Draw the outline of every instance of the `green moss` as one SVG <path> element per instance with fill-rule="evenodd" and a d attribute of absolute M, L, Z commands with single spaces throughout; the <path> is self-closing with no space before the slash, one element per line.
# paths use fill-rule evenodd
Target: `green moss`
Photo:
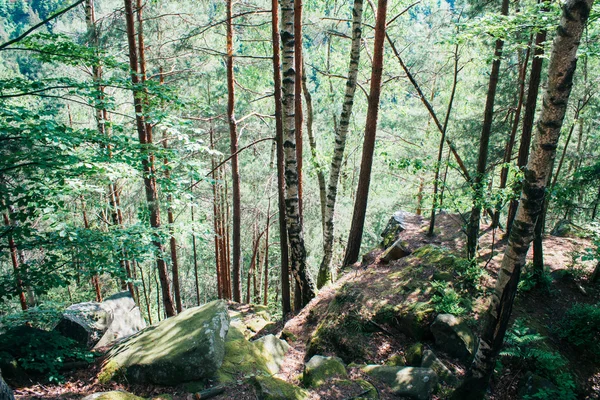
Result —
<path fill-rule="evenodd" d="M 404 356 L 400 354 L 394 354 L 388 358 L 385 362 L 385 365 L 392 366 L 405 366 L 406 364 L 406 360 Z"/>
<path fill-rule="evenodd" d="M 423 354 L 423 343 L 414 343 L 406 352 L 406 365 L 411 366 L 415 366 L 417 367 L 421 365 Z"/>
<path fill-rule="evenodd" d="M 120 368 L 118 362 L 111 360 L 104 364 L 97 378 L 100 383 L 103 384 L 110 382 L 113 377 L 117 376 Z"/>
<path fill-rule="evenodd" d="M 280 338 L 289 342 L 295 342 L 297 339 L 296 335 L 291 332 L 287 330 L 283 330 L 280 335 Z"/>
<path fill-rule="evenodd" d="M 268 367 L 264 356 L 256 345 L 246 339 L 228 338 L 225 344 L 225 355 L 222 366 L 218 370 L 216 375 L 219 382 L 224 383 L 228 383 L 236 381 L 241 376 L 249 376 L 259 374 L 268 374 Z"/>
<path fill-rule="evenodd" d="M 412 253 L 412 256 L 419 259 L 421 263 L 427 266 L 433 266 L 439 269 L 451 270 L 458 258 L 452 254 L 450 252 L 448 248 L 431 244 L 428 244 L 419 248 Z"/>
<path fill-rule="evenodd" d="M 296 386 L 277 378 L 268 376 L 254 376 L 250 382 L 255 387 L 258 400 L 303 400 L 308 399 L 309 395 L 306 391 Z"/>
<path fill-rule="evenodd" d="M 335 377 L 339 378 L 343 378 L 347 377 L 347 371 L 342 361 L 336 357 L 331 357 L 313 356 L 305 366 L 303 376 L 303 382 L 306 387 L 313 387 L 315 388 L 320 386 L 330 379 Z"/>
<path fill-rule="evenodd" d="M 94 399 L 95 400 L 144 400 L 143 398 L 132 394 L 127 392 L 119 391 L 109 391 L 111 392 L 106 392 L 104 393 L 100 396 Z"/>
<path fill-rule="evenodd" d="M 169 394 L 162 394 L 154 397 L 153 396 L 151 400 L 173 400 L 173 396 Z"/>

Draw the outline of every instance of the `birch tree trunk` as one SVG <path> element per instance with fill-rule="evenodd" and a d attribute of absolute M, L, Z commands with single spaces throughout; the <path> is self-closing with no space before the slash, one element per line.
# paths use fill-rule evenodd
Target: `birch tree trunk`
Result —
<path fill-rule="evenodd" d="M 323 220 L 323 258 L 320 265 L 317 283 L 319 289 L 332 280 L 331 262 L 333 253 L 334 231 L 334 217 L 337 191 L 350 121 L 356 89 L 361 47 L 362 33 L 363 0 L 355 0 L 352 12 L 353 16 L 352 25 L 352 40 L 344 100 L 339 122 L 335 134 L 335 144 L 333 157 L 331 163 L 327 188 Z"/>
<path fill-rule="evenodd" d="M 378 0 L 373 59 L 370 90 L 367 113 L 360 173 L 348 243 L 343 265 L 350 265 L 357 261 L 360 251 L 367 207 L 371 174 L 376 135 L 383 66 L 384 45 L 386 37 L 387 0 Z"/>
<path fill-rule="evenodd" d="M 562 18 L 553 44 L 548 73 L 548 81 L 540 117 L 536 129 L 536 141 L 525 171 L 525 179 L 517 213 L 492 296 L 478 350 L 465 380 L 453 395 L 453 399 L 483 399 L 490 378 L 494 370 L 496 359 L 502 346 L 512 309 L 521 270 L 526 261 L 526 256 L 533 237 L 534 226 L 542 210 L 546 186 L 556 154 L 559 137 L 573 83 L 573 78 L 576 67 L 579 42 L 591 9 L 593 0 L 568 0 L 563 7 Z"/>
<path fill-rule="evenodd" d="M 281 0 L 281 9 L 282 22 L 281 33 L 281 40 L 283 49 L 282 66 L 283 75 L 282 86 L 282 111 L 285 164 L 286 202 L 286 210 L 287 230 L 290 248 L 291 270 L 296 283 L 300 288 L 301 304 L 306 305 L 316 294 L 316 289 L 306 265 L 306 253 L 304 241 L 299 199 L 299 182 L 296 146 L 295 121 L 295 84 L 296 72 L 294 68 L 295 39 L 294 32 L 294 2 L 290 0 Z"/>
<path fill-rule="evenodd" d="M 484 114 L 484 118 L 480 142 L 477 169 L 474 179 L 473 187 L 474 191 L 473 196 L 473 205 L 470 216 L 467 232 L 467 259 L 475 259 L 477 252 L 481 212 L 484 203 L 485 191 L 485 182 L 489 143 L 491 134 L 493 120 L 495 96 L 499 75 L 500 66 L 504 42 L 502 39 L 497 39 L 495 45 L 494 59 L 492 65 Z M 508 16 L 509 0 L 503 0 L 501 12 L 503 16 Z"/>

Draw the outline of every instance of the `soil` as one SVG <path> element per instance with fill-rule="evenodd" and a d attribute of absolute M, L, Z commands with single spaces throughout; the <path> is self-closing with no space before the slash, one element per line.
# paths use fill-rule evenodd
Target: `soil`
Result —
<path fill-rule="evenodd" d="M 570 278 L 555 278 L 549 288 L 536 289 L 517 295 L 512 318 L 524 318 L 535 323 L 542 335 L 547 336 L 550 345 L 566 357 L 579 385 L 586 393 L 581 399 L 600 399 L 600 367 L 566 343 L 555 336 L 552 329 L 570 307 L 576 302 L 594 304 L 600 302 L 600 288 L 586 285 L 585 276 L 591 272 L 594 264 L 583 262 L 575 257 L 592 244 L 588 239 L 575 239 L 546 236 L 544 240 L 545 262 L 549 273 L 554 276 L 555 271 L 566 269 L 577 272 Z M 380 263 L 379 257 L 380 251 L 374 251 L 364 257 L 365 262 L 356 264 L 341 273 L 338 281 L 321 290 L 318 296 L 298 314 L 288 319 L 284 326 L 280 323 L 274 328 L 279 332 L 285 330 L 297 338 L 290 342 L 291 348 L 277 377 L 299 386 L 306 355 L 306 346 L 327 310 L 338 289 L 349 281 L 361 288 L 365 298 L 377 299 L 378 281 L 385 280 L 387 276 L 403 267 L 403 262 Z M 86 369 L 65 373 L 66 381 L 62 385 L 28 382 L 15 389 L 16 399 L 79 399 L 86 395 L 97 392 L 122 389 L 147 398 L 161 394 L 171 394 L 174 400 L 194 399 L 193 395 L 185 392 L 180 387 L 163 387 L 121 384 L 113 383 L 102 386 L 95 378 L 99 365 L 93 365 Z M 413 250 L 427 243 L 442 245 L 461 256 L 465 246 L 464 221 L 460 215 L 440 213 L 436 221 L 436 236 L 426 237 L 427 221 L 416 215 L 406 218 L 406 229 L 400 236 Z M 506 243 L 503 239 L 504 232 L 500 229 L 493 230 L 482 220 L 480 243 L 479 262 L 487 270 L 481 282 L 483 290 L 472 315 L 477 321 L 485 309 L 489 292 L 493 288 Z M 378 331 L 371 336 L 370 363 L 383 363 L 390 355 L 403 353 L 412 341 L 403 335 L 380 326 Z M 526 371 L 518 366 L 507 368 L 492 382 L 490 400 L 515 399 L 519 381 Z M 343 386 L 332 383 L 310 393 L 310 400 L 349 399 L 360 396 L 363 391 L 359 386 Z M 256 399 L 253 389 L 242 381 L 226 388 L 226 392 L 214 399 Z M 364 379 L 374 383 L 382 400 L 396 398 L 381 385 L 362 374 L 358 368 L 349 368 L 350 380 Z M 461 376 L 466 366 L 440 352 L 439 357 Z M 433 399 L 442 399 L 445 394 L 439 393 Z"/>

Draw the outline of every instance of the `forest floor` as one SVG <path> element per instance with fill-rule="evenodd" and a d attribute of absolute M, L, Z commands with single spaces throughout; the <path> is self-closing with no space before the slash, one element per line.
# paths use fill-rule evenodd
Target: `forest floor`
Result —
<path fill-rule="evenodd" d="M 544 240 L 545 256 L 544 260 L 551 277 L 557 275 L 552 281 L 550 289 L 535 289 L 517 296 L 512 318 L 526 318 L 548 339 L 551 346 L 567 358 L 571 371 L 586 394 L 581 399 L 598 399 L 600 391 L 600 366 L 595 364 L 565 342 L 555 337 L 550 329 L 575 302 L 595 304 L 600 300 L 600 289 L 584 285 L 583 280 L 562 278 L 554 271 L 574 268 L 581 272 L 590 272 L 593 266 L 579 261 L 574 258 L 592 244 L 587 240 L 546 236 Z M 299 385 L 306 356 L 307 344 L 328 312 L 330 304 L 340 289 L 348 283 L 359 290 L 365 298 L 378 299 L 380 283 L 406 266 L 401 262 L 380 263 L 377 251 L 371 257 L 342 272 L 337 282 L 323 289 L 311 303 L 282 326 L 280 322 L 276 327 L 277 333 L 284 329 L 295 336 L 280 372 L 277 376 L 291 383 Z M 175 400 L 194 399 L 193 395 L 185 393 L 181 387 L 172 388 L 111 383 L 107 385 L 100 385 L 95 378 L 98 372 L 98 365 L 93 365 L 86 369 L 66 373 L 66 382 L 59 385 L 34 383 L 15 389 L 16 399 L 79 399 L 85 395 L 97 392 L 120 389 L 146 397 L 156 396 L 163 393 L 170 393 Z M 443 245 L 460 256 L 465 246 L 465 236 L 462 230 L 463 222 L 460 215 L 442 213 L 437 220 L 435 237 L 426 237 L 427 221 L 418 216 L 409 217 L 406 222 L 406 229 L 400 236 L 414 249 L 427 244 Z M 498 230 L 494 231 L 483 221 L 480 242 L 480 260 L 486 271 L 481 283 L 483 288 L 482 293 L 473 308 L 473 318 L 477 321 L 485 308 L 489 292 L 493 287 L 506 242 L 501 240 L 504 231 Z M 382 327 L 370 335 L 368 363 L 381 364 L 391 355 L 403 352 L 412 343 L 403 334 Z M 515 399 L 519 380 L 524 374 L 524 369 L 506 368 L 493 382 L 491 400 Z M 311 400 L 350 399 L 361 394 L 360 386 L 339 386 L 333 383 L 309 391 Z M 253 390 L 248 384 L 241 382 L 226 388 L 226 392 L 214 399 L 256 400 Z M 467 366 L 441 353 L 440 358 L 460 376 Z M 370 379 L 362 375 L 359 368 L 349 368 L 349 380 Z M 373 381 L 381 399 L 397 398 Z M 444 391 L 433 398 L 444 399 Z"/>

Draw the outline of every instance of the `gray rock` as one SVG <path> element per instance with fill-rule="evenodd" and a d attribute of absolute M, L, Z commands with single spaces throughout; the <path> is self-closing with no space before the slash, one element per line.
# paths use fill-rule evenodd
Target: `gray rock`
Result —
<path fill-rule="evenodd" d="M 1 371 L 0 373 L 0 400 L 14 400 L 14 396 L 12 391 L 11 389 L 2 378 Z"/>
<path fill-rule="evenodd" d="M 539 395 L 535 398 L 540 398 L 541 393 L 539 393 L 543 391 L 550 392 L 556 391 L 556 387 L 553 383 L 546 379 L 532 373 L 528 372 L 521 380 L 519 383 L 518 398 L 523 400 L 528 399 L 534 398 L 535 394 Z"/>
<path fill-rule="evenodd" d="M 429 368 L 436 372 L 441 381 L 448 384 L 453 386 L 457 384 L 458 382 L 457 378 L 443 362 L 437 357 L 433 351 L 429 350 L 424 350 L 421 365 L 422 368 Z"/>
<path fill-rule="evenodd" d="M 469 327 L 452 314 L 439 314 L 431 326 L 431 331 L 434 337 L 436 346 L 451 355 L 466 361 L 470 360 L 475 353 L 477 346 L 478 340 Z"/>
<path fill-rule="evenodd" d="M 428 368 L 406 367 L 394 367 L 375 365 L 369 365 L 363 368 L 363 372 L 376 378 L 389 387 L 394 394 L 407 397 L 418 400 L 429 400 L 438 382 L 438 378 L 436 374 L 433 370 Z"/>
<path fill-rule="evenodd" d="M 67 308 L 55 329 L 63 335 L 75 340 L 85 346 L 98 348 L 112 344 L 116 341 L 127 337 L 146 327 L 146 323 L 141 314 L 140 310 L 136 305 L 134 300 L 128 291 L 124 291 L 106 298 L 102 303 L 90 302 L 75 304 Z"/>
<path fill-rule="evenodd" d="M 408 243 L 399 239 L 383 252 L 380 258 L 382 261 L 387 262 L 393 261 L 410 255 L 412 251 L 410 249 Z"/>
<path fill-rule="evenodd" d="M 573 223 L 574 222 L 564 219 L 558 221 L 552 230 L 551 233 L 552 236 L 574 238 L 583 238 L 591 236 L 590 232 L 586 231 L 586 229 Z"/>
<path fill-rule="evenodd" d="M 101 392 L 92 394 L 85 397 L 80 400 L 144 400 L 143 398 L 124 391 L 120 391 Z"/>
<path fill-rule="evenodd" d="M 381 234 L 383 239 L 381 243 L 381 248 L 387 248 L 398 239 L 398 235 L 405 230 L 405 219 L 410 213 L 403 211 L 396 211 L 393 215 L 389 220 L 385 228 Z"/>
<path fill-rule="evenodd" d="M 305 364 L 303 374 L 303 382 L 306 387 L 318 387 L 325 383 L 329 379 L 334 377 L 343 378 L 347 377 L 347 372 L 344 363 L 340 358 L 334 357 L 326 357 L 319 355 L 315 355 Z"/>
<path fill-rule="evenodd" d="M 110 322 L 110 316 L 100 303 L 92 302 L 87 302 L 70 305 L 64 312 L 61 319 L 55 329 L 64 336 L 72 339 L 85 346 L 91 348 L 99 341 L 106 331 Z"/>
<path fill-rule="evenodd" d="M 95 346 L 97 348 L 109 345 L 116 341 L 130 336 L 146 327 L 146 323 L 139 308 L 135 303 L 133 298 L 128 291 L 124 291 L 111 296 L 105 299 L 101 304 L 102 308 L 107 311 L 109 318 L 109 324 L 104 334 Z"/>
<path fill-rule="evenodd" d="M 286 354 L 290 347 L 286 341 L 279 339 L 271 334 L 263 337 L 252 342 L 256 345 L 261 353 L 265 355 L 265 363 L 270 373 L 274 374 L 278 373 L 283 363 Z"/>
<path fill-rule="evenodd" d="M 305 400 L 309 398 L 309 394 L 304 390 L 281 379 L 269 376 L 264 376 L 256 375 L 250 381 L 256 391 L 256 396 L 258 400 Z"/>
<path fill-rule="evenodd" d="M 100 383 L 105 383 L 116 377 L 125 377 L 129 383 L 151 383 L 163 385 L 172 385 L 212 377 L 221 366 L 225 352 L 225 341 L 229 328 L 229 318 L 225 301 L 216 300 L 199 307 L 188 309 L 177 315 L 145 329 L 118 344 L 110 351 L 98 377 Z"/>

